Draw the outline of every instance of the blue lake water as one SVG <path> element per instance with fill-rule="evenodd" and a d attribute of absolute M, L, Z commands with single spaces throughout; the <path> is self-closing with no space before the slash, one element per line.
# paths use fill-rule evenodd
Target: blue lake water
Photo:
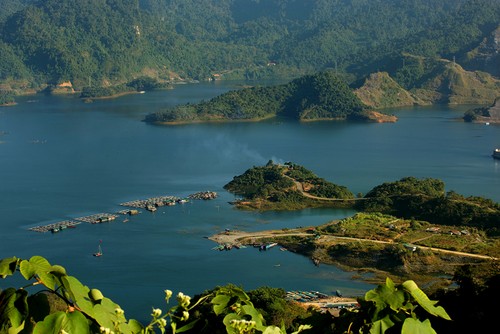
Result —
<path fill-rule="evenodd" d="M 128 96 L 86 104 L 75 98 L 41 96 L 21 98 L 17 106 L 0 109 L 0 258 L 15 256 L 23 258 L 41 254 L 54 264 L 60 264 L 89 287 L 95 287 L 122 306 L 129 318 L 148 319 L 152 307 L 165 307 L 163 290 L 168 289 L 193 295 L 216 286 L 234 283 L 248 290 L 266 285 L 293 290 L 304 289 L 332 293 L 339 288 L 345 295 L 360 295 L 372 287 L 333 266 L 314 267 L 310 259 L 276 248 L 264 253 L 251 248 L 222 252 L 212 250 L 215 244 L 204 238 L 227 228 L 249 231 L 315 225 L 353 215 L 351 210 L 318 209 L 289 212 L 247 212 L 237 210 L 227 203 L 235 197 L 224 191 L 223 185 L 252 166 L 265 164 L 270 158 L 277 162 L 293 161 L 304 166 L 329 181 L 346 186 L 354 193 L 366 193 L 377 185 L 407 176 L 439 178 L 444 181 L 448 190 L 500 200 L 500 162 L 491 158 L 492 149 L 500 146 L 500 126 L 463 123 L 460 118 L 468 106 L 452 107 L 442 106 L 396 109 L 391 111 L 400 118 L 396 124 L 375 124 L 332 122 L 300 123 L 274 120 L 257 123 L 203 124 L 172 126 L 154 126 L 141 121 L 145 115 L 166 106 L 206 99 L 241 86 L 231 83 L 209 83 L 192 85 L 179 85 L 175 89 Z M 203 190 L 217 191 L 220 197 L 212 201 L 194 201 L 187 204 L 161 208 L 153 214 L 146 211 L 124 223 L 121 218 L 109 224 L 83 224 L 56 234 L 29 232 L 30 227 L 103 212 L 113 213 L 121 209 L 118 203 L 162 195 L 184 196 Z M 101 239 L 104 257 L 92 257 Z M 10 285 L 12 281 L 0 281 L 0 289 Z"/>

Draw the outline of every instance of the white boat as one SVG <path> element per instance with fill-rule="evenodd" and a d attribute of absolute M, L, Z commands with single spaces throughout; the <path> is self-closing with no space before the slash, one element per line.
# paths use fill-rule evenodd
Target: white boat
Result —
<path fill-rule="evenodd" d="M 500 159 L 500 148 L 495 148 L 497 149 L 494 149 L 492 156 L 495 159 Z"/>

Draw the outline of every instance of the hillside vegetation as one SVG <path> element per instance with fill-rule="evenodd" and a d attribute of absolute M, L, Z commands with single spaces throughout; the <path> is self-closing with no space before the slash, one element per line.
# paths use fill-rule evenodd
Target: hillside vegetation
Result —
<path fill-rule="evenodd" d="M 403 52 L 417 56 L 456 59 L 465 69 L 489 71 L 497 75 L 495 62 L 498 58 L 495 38 L 500 16 L 500 4 L 494 0 L 446 0 L 440 1 L 416 0 L 395 2 L 391 0 L 331 1 L 267 0 L 211 0 L 207 1 L 185 0 L 86 0 L 82 1 L 60 0 L 33 1 L 27 0 L 4 0 L 0 5 L 0 81 L 4 90 L 37 91 L 70 82 L 74 91 L 79 92 L 86 87 L 106 87 L 120 85 L 141 77 L 153 78 L 159 82 L 171 82 L 177 80 L 224 78 L 255 79 L 280 76 L 293 77 L 325 70 L 329 68 L 348 74 L 352 80 L 364 77 L 373 72 L 384 71 L 395 77 L 398 72 L 403 81 L 408 79 L 400 69 L 406 67 Z"/>
<path fill-rule="evenodd" d="M 388 214 L 399 218 L 419 220 L 441 225 L 460 226 L 482 229 L 492 237 L 500 235 L 500 205 L 491 200 L 476 196 L 466 197 L 452 191 L 446 192 L 444 183 L 440 180 L 431 178 L 419 179 L 412 177 L 406 177 L 397 181 L 384 183 L 373 188 L 363 197 L 356 198 L 345 186 L 339 186 L 320 178 L 310 171 L 303 167 L 289 162 L 284 165 L 277 165 L 270 161 L 265 167 L 253 167 L 224 186 L 228 190 L 244 198 L 235 202 L 238 207 L 263 210 L 274 209 L 300 209 L 308 207 L 348 207 L 364 212 L 371 212 Z"/>
<path fill-rule="evenodd" d="M 285 117 L 302 121 L 313 120 L 360 120 L 395 121 L 395 117 L 379 114 L 375 116 L 359 99 L 345 81 L 332 71 L 326 71 L 311 75 L 303 76 L 286 84 L 266 87 L 253 87 L 229 92 L 216 97 L 208 101 L 195 104 L 187 104 L 160 111 L 146 116 L 145 121 L 153 123 L 172 123 L 202 121 L 238 120 L 260 120 L 271 117 Z"/>

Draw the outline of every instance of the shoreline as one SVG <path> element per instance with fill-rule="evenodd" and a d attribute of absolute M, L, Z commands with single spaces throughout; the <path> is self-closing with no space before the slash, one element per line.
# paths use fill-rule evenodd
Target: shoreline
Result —
<path fill-rule="evenodd" d="M 147 122 L 156 125 L 165 125 L 165 126 L 169 125 L 173 126 L 180 125 L 194 124 L 213 123 L 223 123 L 242 122 L 240 123 L 249 122 L 259 122 L 265 120 L 276 118 L 276 115 L 271 115 L 264 117 L 260 118 L 244 119 L 237 119 L 233 120 L 229 119 L 201 119 L 186 121 L 161 121 Z"/>

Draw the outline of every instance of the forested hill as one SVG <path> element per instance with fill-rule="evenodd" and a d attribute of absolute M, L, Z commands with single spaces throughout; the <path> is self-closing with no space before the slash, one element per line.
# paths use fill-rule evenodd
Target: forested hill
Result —
<path fill-rule="evenodd" d="M 499 25 L 500 0 L 360 0 L 356 1 L 336 0 L 203 0 L 3 0 L 0 4 L 0 73 L 1 89 L 39 89 L 48 84 L 55 85 L 69 81 L 77 91 L 87 86 L 107 86 L 125 83 L 141 77 L 148 77 L 160 81 L 170 81 L 175 79 L 242 78 L 249 79 L 278 76 L 297 76 L 333 68 L 352 75 L 352 81 L 376 71 L 387 71 L 392 75 L 405 65 L 402 52 L 420 56 L 454 59 L 466 69 L 495 71 L 498 59 L 498 44 L 491 35 Z"/>
<path fill-rule="evenodd" d="M 310 120 L 368 120 L 381 122 L 386 121 L 396 121 L 395 117 L 372 112 L 360 100 L 346 82 L 332 71 L 326 71 L 311 75 L 307 75 L 294 80 L 287 84 L 265 87 L 254 87 L 229 92 L 216 97 L 206 102 L 182 105 L 171 108 L 148 115 L 145 120 L 151 123 L 180 123 L 204 121 L 237 120 L 259 120 L 278 116 L 305 121 Z"/>

